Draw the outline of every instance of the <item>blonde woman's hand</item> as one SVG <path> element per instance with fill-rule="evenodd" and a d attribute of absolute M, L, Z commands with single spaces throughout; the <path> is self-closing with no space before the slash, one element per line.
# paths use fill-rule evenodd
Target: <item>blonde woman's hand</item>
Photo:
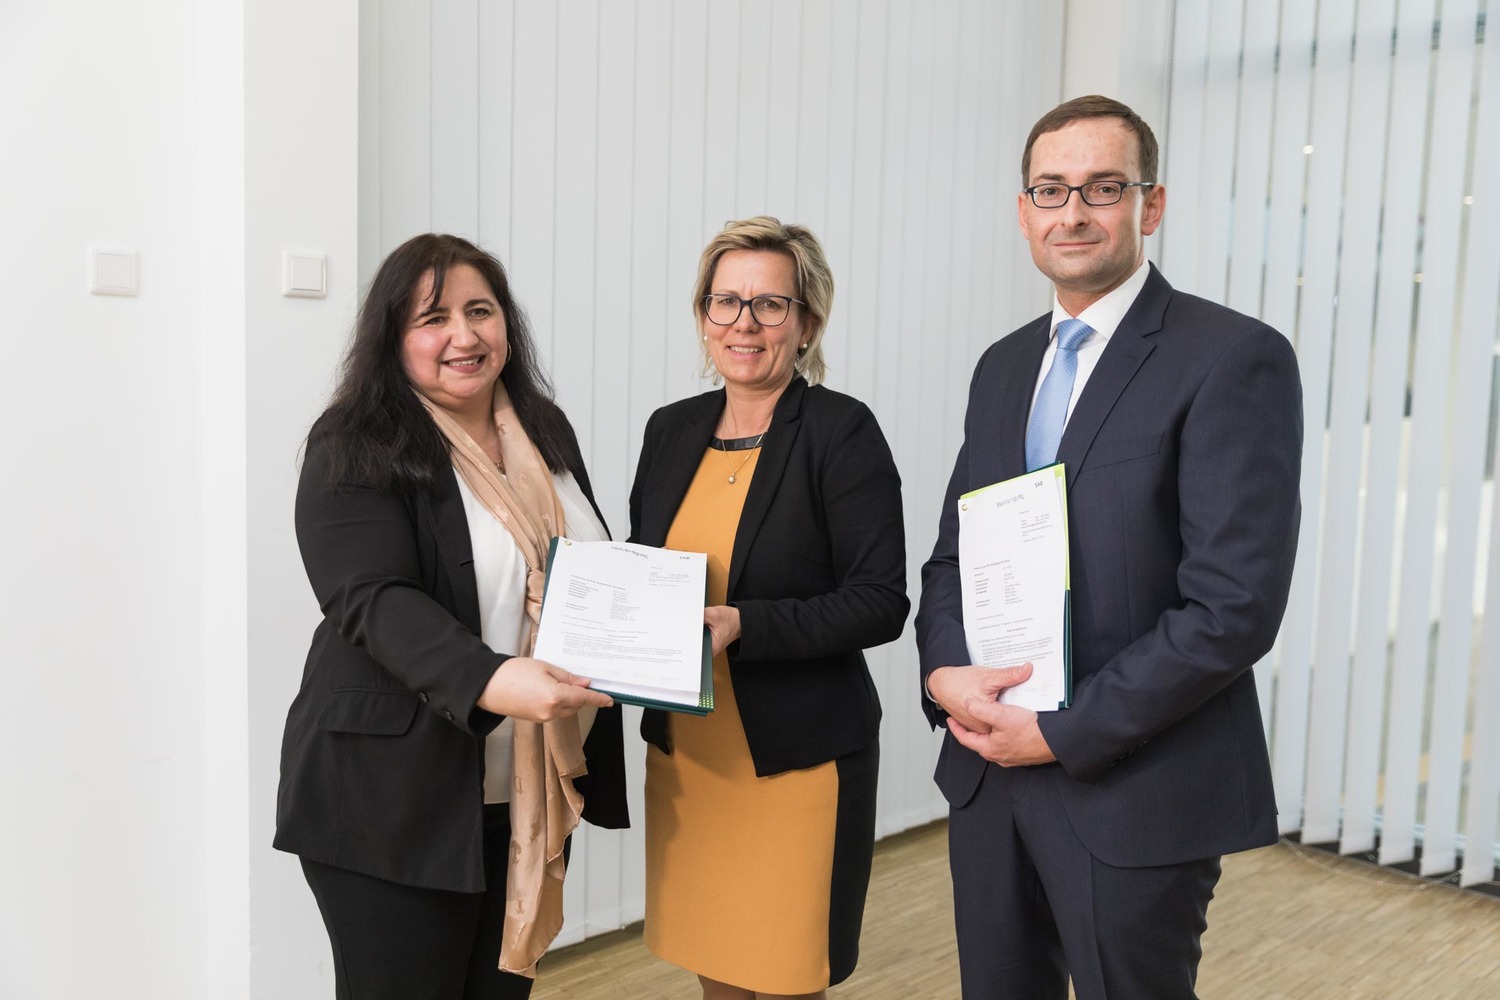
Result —
<path fill-rule="evenodd" d="M 739 608 L 721 605 L 704 608 L 704 623 L 710 628 L 713 655 L 717 656 L 730 644 L 739 639 L 741 635 L 741 625 Z"/>
<path fill-rule="evenodd" d="M 613 704 L 609 696 L 589 688 L 590 680 L 573 674 L 563 668 L 535 658 L 516 656 L 506 660 L 494 672 L 477 702 L 479 707 L 495 714 L 537 722 L 545 722 L 574 715 L 585 706 L 607 707 Z"/>

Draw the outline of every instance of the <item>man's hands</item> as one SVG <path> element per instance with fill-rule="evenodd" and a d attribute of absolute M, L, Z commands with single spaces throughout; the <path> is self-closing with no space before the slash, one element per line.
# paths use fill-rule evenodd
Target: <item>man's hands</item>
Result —
<path fill-rule="evenodd" d="M 506 660 L 495 670 L 477 702 L 478 707 L 495 714 L 537 722 L 546 722 L 574 715 L 585 706 L 608 707 L 613 703 L 609 696 L 589 689 L 590 680 L 573 674 L 562 668 L 535 658 L 515 656 Z"/>
<path fill-rule="evenodd" d="M 932 699 L 948 713 L 947 727 L 959 743 L 1000 766 L 1014 766 L 1046 763 L 1056 760 L 1040 731 L 1035 711 L 1001 703 L 997 700 L 1004 689 L 1018 685 L 1031 677 L 1032 665 L 1028 662 L 1015 667 L 995 668 L 972 665 L 935 668 L 927 677 L 927 690 Z"/>

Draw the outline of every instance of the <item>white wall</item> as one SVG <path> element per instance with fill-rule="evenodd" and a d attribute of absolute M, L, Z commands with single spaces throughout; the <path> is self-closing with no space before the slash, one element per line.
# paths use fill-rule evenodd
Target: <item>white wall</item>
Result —
<path fill-rule="evenodd" d="M 322 396 L 355 301 L 356 8 L 352 1 L 200 5 L 178 0 L 121 5 L 99 1 L 73 5 L 0 4 L 0 232 L 0 281 L 6 294 L 7 393 L 0 394 L 0 445 L 6 458 L 0 639 L 8 695 L 0 712 L 0 857 L 0 997 L 248 998 L 253 954 L 257 996 L 327 996 L 326 939 L 293 861 L 269 851 L 280 718 L 295 686 L 312 613 L 289 536 L 296 446 Z M 141 254 L 141 295 L 106 299 L 85 292 L 85 246 L 92 240 L 134 246 Z M 330 254 L 330 297 L 288 301 L 278 294 L 281 246 L 316 247 Z"/>
<path fill-rule="evenodd" d="M 206 969 L 202 941 L 205 901 L 201 531 L 198 419 L 200 372 L 195 6 L 187 0 L 158 0 L 147 5 L 91 4 L 85 17 L 72 5 L 6 4 L 0 11 L 0 224 L 7 387 L 0 395 L 0 452 L 5 458 L 0 637 L 7 691 L 0 712 L 0 850 L 5 870 L 0 901 L 0 995 L 27 998 L 114 996 L 123 981 L 144 996 L 195 997 Z M 142 253 L 140 297 L 96 298 L 85 292 L 85 247 L 91 240 L 131 244 Z"/>

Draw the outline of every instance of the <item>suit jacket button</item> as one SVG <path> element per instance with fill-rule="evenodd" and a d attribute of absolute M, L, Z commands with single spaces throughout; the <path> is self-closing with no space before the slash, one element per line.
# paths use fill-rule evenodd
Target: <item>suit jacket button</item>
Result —
<path fill-rule="evenodd" d="M 418 693 L 418 697 L 420 702 L 426 704 L 429 700 L 428 694 L 424 691 Z"/>
<path fill-rule="evenodd" d="M 443 712 L 444 717 L 450 722 L 454 720 L 454 717 L 451 711 L 445 709 Z"/>

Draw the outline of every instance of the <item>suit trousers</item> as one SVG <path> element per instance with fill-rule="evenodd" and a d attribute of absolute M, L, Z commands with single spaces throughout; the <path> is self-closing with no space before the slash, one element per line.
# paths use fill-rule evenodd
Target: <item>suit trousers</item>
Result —
<path fill-rule="evenodd" d="M 1207 910 L 1221 871 L 1218 856 L 1164 867 L 1116 868 L 1094 858 L 1076 835 L 1058 790 L 1069 779 L 1058 764 L 1006 769 L 989 762 L 976 795 L 963 807 L 950 809 L 949 843 L 963 998 L 973 1000 L 1066 1000 L 1070 975 L 1078 1000 L 1189 1000 L 1193 997 Z"/>
<path fill-rule="evenodd" d="M 484 806 L 484 854 L 486 892 L 467 893 L 407 886 L 302 858 L 304 873 L 316 899 L 330 938 L 336 976 L 336 1000 L 524 1000 L 530 995 L 533 980 L 497 969 L 505 904 L 506 862 L 510 840 L 509 805 Z"/>

